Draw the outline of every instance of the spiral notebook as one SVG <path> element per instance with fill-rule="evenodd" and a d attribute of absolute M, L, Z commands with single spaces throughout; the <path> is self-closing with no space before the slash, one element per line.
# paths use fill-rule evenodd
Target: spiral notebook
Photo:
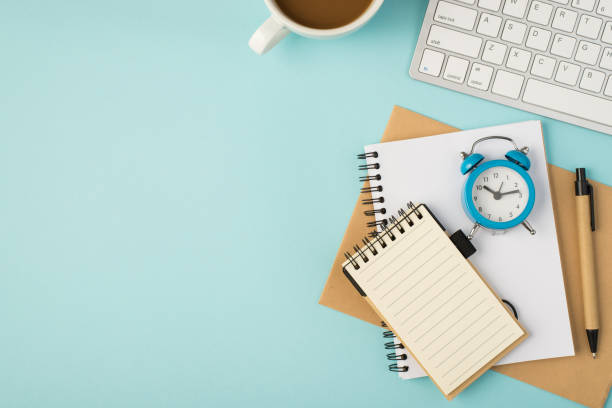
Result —
<path fill-rule="evenodd" d="M 358 157 L 366 162 L 359 167 L 368 173 L 361 180 L 369 180 L 369 186 L 363 189 L 363 204 L 374 204 L 365 211 L 374 218 L 367 226 L 380 228 L 387 221 L 386 214 L 395 213 L 407 195 L 416 200 L 430 203 L 430 208 L 440 214 L 441 221 L 454 229 L 469 231 L 473 223 L 466 216 L 461 204 L 461 190 L 466 179 L 459 171 L 461 160 L 459 152 L 468 149 L 474 141 L 485 136 L 496 135 L 512 137 L 519 146 L 528 146 L 532 166 L 529 172 L 535 183 L 535 205 L 528 219 L 537 231 L 533 236 L 520 226 L 497 235 L 482 229 L 474 236 L 473 243 L 480 250 L 470 259 L 501 298 L 508 300 L 517 310 L 519 320 L 530 334 L 528 339 L 499 363 L 503 364 L 575 355 L 574 350 L 558 244 L 541 125 L 539 121 L 528 121 L 504 125 L 477 129 L 415 139 L 369 145 L 364 148 L 365 153 Z M 511 146 L 504 143 L 491 141 L 478 146 L 478 152 L 485 156 L 485 160 L 502 159 Z"/>
<path fill-rule="evenodd" d="M 575 347 L 575 356 L 523 362 L 513 364 L 497 365 L 492 370 L 593 408 L 603 408 L 612 382 L 612 353 L 598 355 L 598 363 L 594 366 L 591 354 L 584 338 L 584 319 L 577 247 L 575 243 L 576 229 L 574 222 L 564 222 L 575 218 L 575 204 L 573 186 L 575 173 L 549 164 L 548 169 L 555 215 L 569 311 Z M 366 224 L 371 218 L 365 215 L 363 206 L 359 199 L 354 207 L 344 236 L 338 250 L 319 301 L 320 304 L 375 325 L 380 325 L 380 319 L 365 299 L 358 294 L 342 272 L 341 266 L 345 259 L 344 253 L 368 231 Z M 458 129 L 395 105 L 380 142 L 404 140 L 448 133 L 449 137 Z M 612 260 L 607 249 L 612 245 L 612 212 L 605 210 L 612 207 L 612 187 L 591 181 L 598 199 L 595 203 L 599 229 L 595 232 L 596 258 L 599 271 L 612 270 Z M 604 296 L 612 291 L 612 274 L 602 272 L 598 278 L 602 296 L 599 300 L 605 303 L 600 310 L 602 321 L 612 326 L 612 296 Z M 603 336 L 601 350 L 612 350 L 612 336 Z M 530 336 L 519 348 L 523 347 L 534 336 L 530 331 Z M 414 365 L 408 371 L 401 375 L 409 375 Z M 402 364 L 411 360 L 396 361 Z M 587 371 L 592 375 L 586 376 L 582 374 Z M 523 308 L 517 307 L 522 316 Z M 365 210 L 374 210 L 371 205 Z"/>
<path fill-rule="evenodd" d="M 356 289 L 372 306 L 446 397 L 451 399 L 473 382 L 489 368 L 527 337 L 527 333 L 464 256 L 462 250 L 448 236 L 441 225 L 424 204 L 415 207 L 410 204 L 407 212 L 401 209 L 388 225 L 370 241 L 364 238 L 362 247 L 354 246 L 355 254 L 345 253 L 347 260 L 343 265 L 343 272 Z"/>

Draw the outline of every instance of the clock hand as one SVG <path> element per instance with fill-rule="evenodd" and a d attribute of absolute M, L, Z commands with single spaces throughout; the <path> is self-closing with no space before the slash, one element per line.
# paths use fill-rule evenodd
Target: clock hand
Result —
<path fill-rule="evenodd" d="M 502 181 L 497 191 L 497 194 L 500 194 L 502 187 L 504 182 Z"/>
<path fill-rule="evenodd" d="M 520 190 L 516 189 L 517 190 L 513 190 L 501 193 L 499 194 L 503 196 L 504 195 L 516 193 L 520 193 Z"/>
<path fill-rule="evenodd" d="M 485 185 L 483 188 L 493 194 L 493 198 L 496 200 L 497 200 L 501 199 L 501 195 L 499 191 L 495 191 L 490 188 L 489 187 Z"/>
<path fill-rule="evenodd" d="M 485 185 L 484 184 L 483 188 L 491 193 L 495 195 L 496 192 L 489 187 Z"/>

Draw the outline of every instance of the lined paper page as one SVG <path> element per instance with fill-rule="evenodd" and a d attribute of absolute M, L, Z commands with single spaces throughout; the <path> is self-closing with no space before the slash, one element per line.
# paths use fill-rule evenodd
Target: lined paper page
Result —
<path fill-rule="evenodd" d="M 391 230 L 396 240 L 385 237 L 386 249 L 379 242 L 373 245 L 378 253 L 375 257 L 370 249 L 365 249 L 368 263 L 357 257 L 361 268 L 355 269 L 350 263 L 346 263 L 346 269 L 364 291 L 406 346 L 445 394 L 449 394 L 524 334 L 524 332 L 449 239 L 437 222 L 422 205 L 422 219 L 417 219 L 416 215 L 411 215 L 412 227 L 405 219 L 400 225 L 406 230 L 402 235 L 396 227 Z"/>

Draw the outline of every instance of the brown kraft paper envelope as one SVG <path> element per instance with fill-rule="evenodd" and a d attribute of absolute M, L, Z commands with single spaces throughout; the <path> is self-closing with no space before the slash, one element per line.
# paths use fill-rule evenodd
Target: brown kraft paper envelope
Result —
<path fill-rule="evenodd" d="M 574 172 L 548 164 L 563 271 L 576 356 L 496 366 L 493 370 L 590 407 L 604 407 L 612 381 L 612 284 L 612 210 L 612 187 L 592 181 L 595 198 L 596 230 L 594 234 L 596 264 L 598 276 L 600 323 L 600 337 L 597 360 L 593 360 L 587 344 L 584 325 L 578 249 L 576 241 L 574 186 Z M 352 252 L 352 246 L 360 242 L 369 230 L 365 224 L 371 219 L 362 213 L 367 208 L 358 201 L 355 207 L 319 302 L 323 305 L 376 325 L 380 325 L 380 318 L 357 292 L 342 273 L 341 266 L 344 260 L 343 252 Z M 453 132 L 457 129 L 395 105 L 381 142 L 386 142 Z"/>

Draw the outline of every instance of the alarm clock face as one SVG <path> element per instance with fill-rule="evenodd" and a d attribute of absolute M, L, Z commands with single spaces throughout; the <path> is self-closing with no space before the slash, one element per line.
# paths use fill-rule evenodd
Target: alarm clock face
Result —
<path fill-rule="evenodd" d="M 472 171 L 466 182 L 464 193 L 464 205 L 469 216 L 484 227 L 495 229 L 507 229 L 517 225 L 526 219 L 533 207 L 535 196 L 535 192 L 533 182 L 525 170 L 511 162 L 504 160 L 494 160 L 483 164 Z"/>
<path fill-rule="evenodd" d="M 506 222 L 514 219 L 521 215 L 527 204 L 529 196 L 529 192 L 526 181 L 516 170 L 503 166 L 497 166 L 486 169 L 477 176 L 472 188 L 472 197 L 475 207 L 480 214 L 484 217 L 495 222 Z"/>

